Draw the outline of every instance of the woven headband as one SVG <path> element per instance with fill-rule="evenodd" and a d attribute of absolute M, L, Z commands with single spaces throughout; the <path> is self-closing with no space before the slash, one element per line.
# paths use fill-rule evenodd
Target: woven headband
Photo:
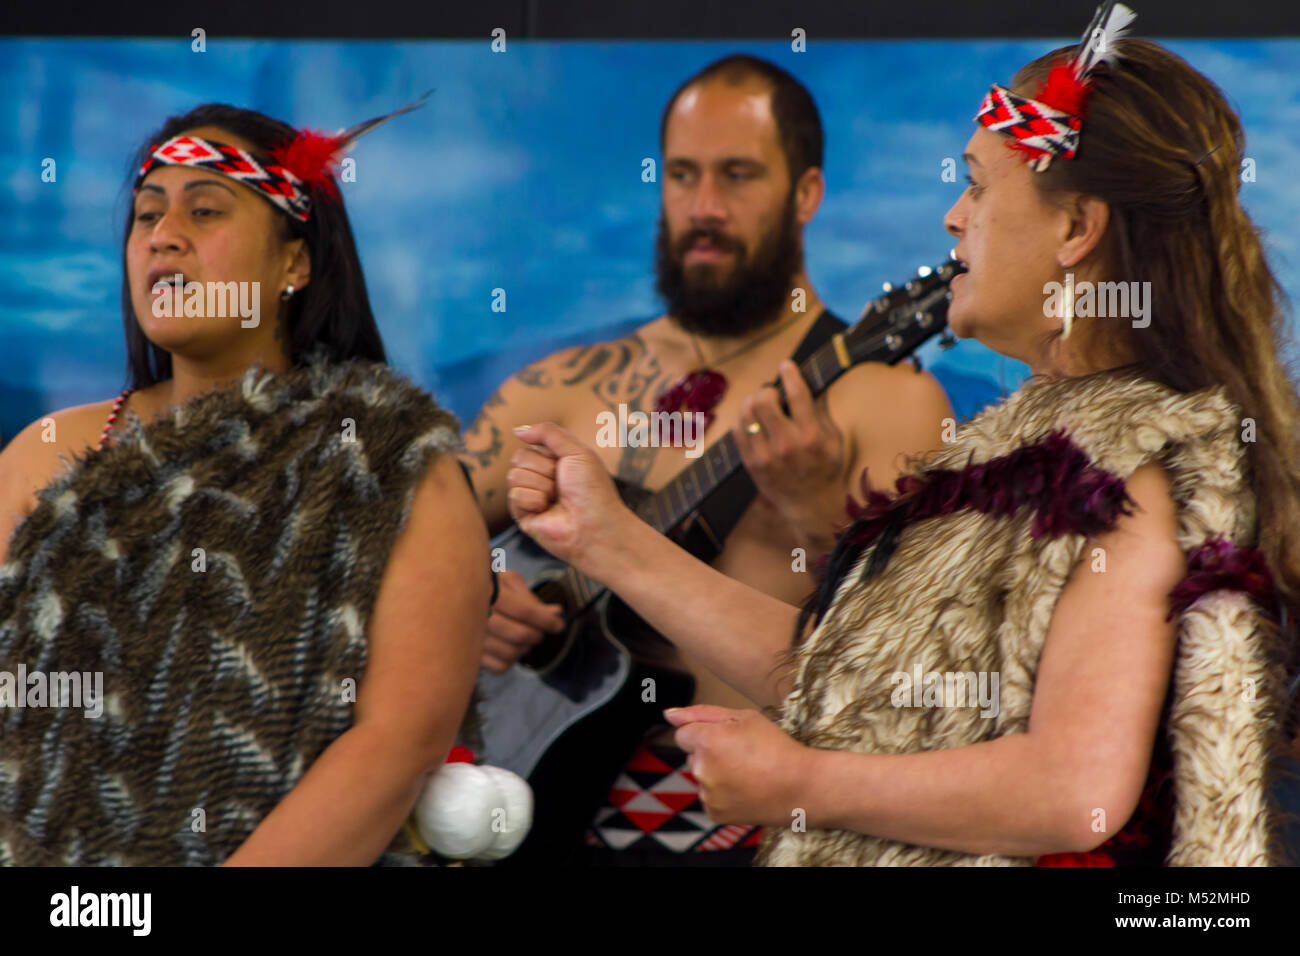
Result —
<path fill-rule="evenodd" d="M 257 157 L 240 148 L 192 136 L 178 136 L 151 148 L 149 156 L 141 166 L 134 187 L 137 192 L 147 173 L 159 165 L 176 165 L 215 172 L 243 183 L 252 188 L 293 217 L 305 222 L 310 215 L 311 201 L 302 179 L 269 157 Z"/>
<path fill-rule="evenodd" d="M 306 223 L 313 207 L 313 192 L 337 200 L 339 193 L 334 175 L 339 159 L 360 137 L 390 119 L 420 107 L 432 89 L 402 108 L 332 135 L 303 130 L 272 150 L 269 155 L 254 154 L 234 146 L 190 135 L 176 136 L 163 143 L 152 146 L 136 177 L 132 193 L 138 192 L 146 175 L 159 165 L 175 165 L 214 172 L 245 184 L 294 218 Z"/>
<path fill-rule="evenodd" d="M 997 84 L 992 85 L 975 117 L 984 127 L 1012 138 L 1010 145 L 1035 160 L 1034 169 L 1041 172 L 1046 169 L 1053 157 L 1073 158 L 1077 152 L 1087 99 L 1093 85 L 1092 71 L 1099 63 L 1116 61 L 1115 44 L 1124 34 L 1136 15 L 1131 9 L 1112 0 L 1107 0 L 1099 6 L 1080 43 L 1075 58 L 1055 64 L 1033 98 L 1020 96 Z"/>
<path fill-rule="evenodd" d="M 1055 155 L 1066 159 L 1073 158 L 1077 149 L 1081 124 L 1081 117 L 1053 108 L 1038 100 L 1022 97 L 996 84 L 990 88 L 975 118 L 987 129 L 1014 137 L 1020 148 L 1034 156 Z"/>

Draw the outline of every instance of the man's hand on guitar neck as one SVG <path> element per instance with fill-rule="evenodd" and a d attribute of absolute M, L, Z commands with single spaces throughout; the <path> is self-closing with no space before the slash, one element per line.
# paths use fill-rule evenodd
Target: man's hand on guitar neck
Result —
<path fill-rule="evenodd" d="M 744 400 L 732 433 L 743 461 L 760 492 L 785 518 L 813 551 L 830 551 L 834 545 L 834 534 L 845 522 L 845 479 L 849 456 L 844 436 L 829 414 L 825 395 L 815 401 L 797 366 L 787 358 L 779 367 L 790 414 L 783 412 L 778 389 L 768 385 Z"/>
<path fill-rule="evenodd" d="M 827 552 L 833 549 L 836 533 L 849 523 L 847 500 L 861 498 L 868 478 L 872 490 L 892 492 L 897 477 L 913 458 L 942 445 L 947 424 L 955 425 L 955 415 L 942 387 L 934 377 L 906 363 L 894 366 L 869 361 L 853 367 L 815 401 L 799 370 L 788 360 L 780 367 L 789 413 L 782 411 L 778 390 L 767 385 L 743 402 L 732 436 L 744 463 L 760 492 L 798 534 L 809 553 Z"/>

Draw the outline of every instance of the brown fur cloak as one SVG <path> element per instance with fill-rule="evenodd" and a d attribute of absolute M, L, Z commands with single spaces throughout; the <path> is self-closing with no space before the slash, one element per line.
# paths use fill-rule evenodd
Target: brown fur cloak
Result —
<path fill-rule="evenodd" d="M 419 479 L 436 456 L 459 447 L 457 421 L 422 391 L 386 367 L 361 361 L 330 365 L 318 359 L 279 376 L 252 368 L 237 387 L 197 399 L 146 428 L 136 419 L 114 443 L 81 459 L 39 494 L 39 504 L 15 532 L 0 578 L 0 672 L 102 672 L 102 714 L 83 706 L 0 707 L 0 864 L 216 864 L 231 854 L 291 789 L 326 747 L 351 725 L 353 693 L 366 664 L 365 632 L 392 543 L 406 520 Z"/>
<path fill-rule="evenodd" d="M 1169 865 L 1261 865 L 1276 860 L 1273 811 L 1266 796 L 1271 759 L 1279 749 L 1285 694 L 1282 638 L 1270 603 L 1251 596 L 1246 573 L 1216 564 L 1215 549 L 1250 549 L 1256 541 L 1256 506 L 1246 465 L 1247 422 L 1219 387 L 1186 395 L 1121 372 L 1064 380 L 1032 379 L 1004 402 L 984 410 L 910 478 L 900 479 L 900 496 L 915 499 L 891 560 L 880 574 L 859 580 L 875 546 L 870 544 L 837 588 L 831 608 L 797 652 L 795 688 L 784 703 L 782 724 L 795 738 L 814 747 L 888 754 L 956 747 L 1026 730 L 1039 658 L 1056 602 L 1089 537 L 1113 526 L 1125 507 L 1124 482 L 1141 464 L 1157 460 L 1168 470 L 1177 511 L 1178 540 L 1200 577 L 1173 602 L 1179 637 L 1169 701 L 1167 733 L 1174 760 L 1175 820 Z M 969 855 L 843 831 L 770 831 L 761 860 L 770 865 L 1027 865 L 1030 859 Z M 1000 676 L 1000 706 L 995 717 L 982 716 L 980 707 L 894 707 L 892 674 L 922 672 L 986 672 Z M 877 507 L 882 526 L 890 508 Z"/>

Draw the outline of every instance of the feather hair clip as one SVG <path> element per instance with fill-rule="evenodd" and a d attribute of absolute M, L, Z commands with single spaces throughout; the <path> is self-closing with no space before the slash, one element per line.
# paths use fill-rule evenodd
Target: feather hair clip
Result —
<path fill-rule="evenodd" d="M 151 147 L 137 174 L 134 189 L 138 191 L 149 172 L 161 165 L 180 165 L 224 175 L 256 191 L 270 202 L 301 222 L 309 221 L 314 195 L 338 200 L 339 192 L 335 179 L 340 157 L 362 136 L 395 117 L 419 108 L 431 93 L 432 89 L 407 105 L 385 115 L 368 120 L 333 135 L 307 130 L 300 131 L 265 154 L 254 154 L 235 146 L 190 135 L 181 135 Z"/>
<path fill-rule="evenodd" d="M 296 136 L 271 150 L 270 154 L 273 160 L 303 183 L 319 190 L 332 199 L 338 199 L 338 188 L 335 180 L 341 155 L 347 152 L 359 138 L 391 119 L 421 107 L 434 90 L 430 89 L 413 101 L 392 112 L 357 124 L 347 129 L 331 134 L 305 129 L 298 132 Z"/>
<path fill-rule="evenodd" d="M 1097 9 L 1072 58 L 1060 60 L 1053 66 L 1033 98 L 1022 97 L 996 84 L 991 87 L 976 118 L 984 127 L 1013 137 L 1008 145 L 1035 160 L 1033 168 L 1040 172 L 1047 168 L 1053 157 L 1072 158 L 1077 150 L 1082 120 L 1094 81 L 1093 72 L 1101 63 L 1114 63 L 1119 57 L 1115 46 L 1126 34 L 1136 15 L 1130 8 L 1113 0 L 1106 0 Z"/>

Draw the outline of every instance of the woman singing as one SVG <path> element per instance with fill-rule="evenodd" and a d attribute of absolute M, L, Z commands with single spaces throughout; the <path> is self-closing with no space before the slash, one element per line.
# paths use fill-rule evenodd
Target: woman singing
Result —
<path fill-rule="evenodd" d="M 1280 861 L 1268 791 L 1273 760 L 1287 739 L 1287 667 L 1295 647 L 1277 612 L 1295 620 L 1300 594 L 1300 436 L 1295 387 L 1279 360 L 1285 323 L 1279 290 L 1238 196 L 1242 125 L 1214 84 L 1160 45 L 1118 37 L 1131 12 L 1106 3 L 1082 43 L 1030 62 L 1009 87 L 989 90 L 966 149 L 971 184 L 944 218 L 969 273 L 954 279 L 949 320 L 955 332 L 1029 364 L 1034 375 L 1010 399 L 986 409 L 897 481 L 897 495 L 873 494 L 831 554 L 824 581 L 801 614 L 694 561 L 623 508 L 592 453 L 550 423 L 524 428 L 509 500 L 522 528 L 553 552 L 611 586 L 654 626 L 774 715 L 697 706 L 669 713 L 714 821 L 770 826 L 761 860 L 770 865 L 1268 864 Z M 734 431 L 739 442 L 763 442 L 762 420 L 751 416 Z"/>
<path fill-rule="evenodd" d="M 365 864 L 411 860 L 401 829 L 428 772 L 443 763 L 469 702 L 492 591 L 485 526 L 453 453 L 459 442 L 454 417 L 386 366 L 347 216 L 331 172 L 333 157 L 374 122 L 334 139 L 301 133 L 261 113 L 209 104 L 167 121 L 142 149 L 124 244 L 123 304 L 131 386 L 114 399 L 55 413 L 18 434 L 0 458 L 0 673 L 28 675 L 0 714 L 0 864 Z M 79 700 L 54 691 L 71 685 L 79 677 Z"/>

